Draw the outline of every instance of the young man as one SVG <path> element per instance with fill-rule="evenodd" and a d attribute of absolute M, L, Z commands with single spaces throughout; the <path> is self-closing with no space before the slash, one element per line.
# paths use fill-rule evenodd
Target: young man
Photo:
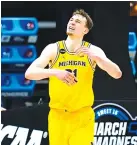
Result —
<path fill-rule="evenodd" d="M 94 112 L 91 107 L 94 101 L 94 95 L 92 87 L 94 73 L 96 64 L 103 70 L 107 72 L 111 76 L 116 79 L 120 78 L 122 75 L 122 73 L 118 66 L 109 59 L 106 56 L 102 49 L 87 42 L 83 41 L 84 34 L 87 34 L 93 25 L 92 19 L 90 17 L 85 11 L 80 9 L 74 12 L 68 23 L 67 28 L 67 34 L 68 36 L 66 40 L 60 41 L 56 43 L 50 44 L 44 49 L 39 58 L 36 59 L 30 66 L 26 72 L 25 75 L 26 78 L 32 80 L 40 80 L 46 78 L 50 78 L 49 85 L 50 100 L 49 107 L 50 105 L 49 120 L 49 137 L 50 145 L 89 145 L 93 142 L 94 134 Z M 49 70 L 44 68 L 49 64 Z"/>

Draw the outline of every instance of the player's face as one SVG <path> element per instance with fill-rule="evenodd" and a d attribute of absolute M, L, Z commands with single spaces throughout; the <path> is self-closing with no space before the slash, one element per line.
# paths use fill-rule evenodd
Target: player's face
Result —
<path fill-rule="evenodd" d="M 69 21 L 67 27 L 67 35 L 72 36 L 78 37 L 82 37 L 86 34 L 88 33 L 88 28 L 86 26 L 86 22 L 87 22 L 86 18 L 78 14 L 73 16 L 72 16 Z"/>

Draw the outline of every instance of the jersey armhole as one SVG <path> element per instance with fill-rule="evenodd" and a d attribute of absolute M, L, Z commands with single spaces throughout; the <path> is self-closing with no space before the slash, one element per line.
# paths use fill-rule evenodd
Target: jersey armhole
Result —
<path fill-rule="evenodd" d="M 96 62 L 91 60 L 87 55 L 87 58 L 90 64 L 93 71 L 95 71 L 96 66 Z M 88 47 L 89 47 L 90 50 L 91 43 L 90 43 Z"/>
<path fill-rule="evenodd" d="M 59 51 L 59 47 L 58 43 L 56 43 L 57 47 L 57 53 L 55 59 L 50 63 L 49 64 L 49 68 L 51 69 L 57 61 L 59 57 L 59 53 L 60 55 Z"/>
<path fill-rule="evenodd" d="M 87 57 L 88 61 L 93 71 L 95 71 L 96 66 L 96 62 L 91 60 L 87 55 Z"/>

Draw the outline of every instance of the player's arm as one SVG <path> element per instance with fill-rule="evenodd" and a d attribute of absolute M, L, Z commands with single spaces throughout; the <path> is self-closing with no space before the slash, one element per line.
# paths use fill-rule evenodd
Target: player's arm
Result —
<path fill-rule="evenodd" d="M 51 76 L 55 76 L 56 77 L 65 83 L 69 85 L 75 84 L 77 80 L 75 76 L 71 73 L 67 71 L 63 70 L 55 69 L 47 69 L 45 68 L 49 63 L 51 61 L 53 62 L 54 61 L 57 54 L 57 49 L 58 49 L 56 44 L 51 44 L 49 45 L 43 50 L 41 54 L 29 67 L 25 73 L 25 78 L 29 79 L 30 80 L 39 80 L 51 77 Z"/>
<path fill-rule="evenodd" d="M 121 78 L 122 74 L 122 73 L 119 67 L 116 63 L 113 62 L 108 58 L 107 57 L 102 49 L 98 47 L 94 46 L 92 46 L 94 47 L 90 49 L 94 51 L 91 51 L 91 60 L 94 60 L 101 69 L 105 71 L 111 76 L 116 79 L 117 79 Z"/>
<path fill-rule="evenodd" d="M 86 47 L 77 49 L 76 53 L 78 54 L 83 53 L 88 55 L 91 60 L 91 61 L 95 61 L 98 66 L 103 70 L 105 71 L 111 76 L 116 79 L 120 78 L 122 75 L 122 73 L 118 65 L 113 62 L 109 59 L 107 57 L 101 48 L 97 47 L 98 46 L 91 45 L 91 48 L 90 49 Z"/>
<path fill-rule="evenodd" d="M 29 67 L 25 73 L 25 78 L 32 80 L 39 80 L 50 77 L 50 76 L 54 76 L 55 74 L 55 70 L 53 69 L 45 69 L 45 68 L 49 63 L 49 61 L 53 59 L 54 56 L 57 52 L 57 48 L 56 44 L 49 44 L 49 45 L 45 47 L 41 54 Z"/>

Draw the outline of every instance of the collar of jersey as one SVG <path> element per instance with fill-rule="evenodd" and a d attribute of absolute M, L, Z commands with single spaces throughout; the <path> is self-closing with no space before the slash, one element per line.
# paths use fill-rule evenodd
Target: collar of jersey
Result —
<path fill-rule="evenodd" d="M 67 48 L 65 41 L 64 39 L 63 41 L 64 47 L 67 52 L 72 55 L 73 55 L 77 54 L 74 52 L 70 52 Z M 83 40 L 81 45 L 82 47 L 83 45 Z"/>

